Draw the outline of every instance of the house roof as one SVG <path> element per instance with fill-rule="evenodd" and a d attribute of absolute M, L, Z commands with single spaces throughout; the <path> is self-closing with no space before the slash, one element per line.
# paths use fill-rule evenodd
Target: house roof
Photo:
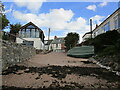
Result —
<path fill-rule="evenodd" d="M 57 38 L 53 40 L 52 43 L 53 44 L 60 44 L 65 43 L 64 38 Z"/>
<path fill-rule="evenodd" d="M 89 34 L 91 34 L 91 32 L 88 32 L 84 34 L 82 38 L 86 35 Z"/>
<path fill-rule="evenodd" d="M 37 29 L 43 32 L 40 28 L 33 23 L 31 22 L 28 23 L 24 25 L 19 29 L 23 29 L 28 27 L 28 26 L 32 25 Z"/>
<path fill-rule="evenodd" d="M 96 27 L 93 31 L 97 30 L 95 29 L 99 27 L 112 16 L 114 14 L 118 11 L 120 10 L 120 7 L 115 11 L 108 17 L 99 25 L 98 26 L 98 27 Z"/>
<path fill-rule="evenodd" d="M 53 40 L 44 40 L 46 41 L 45 45 L 50 45 Z"/>
<path fill-rule="evenodd" d="M 35 28 L 39 30 L 40 34 L 43 34 L 44 35 L 44 39 L 45 37 L 44 33 L 38 26 L 37 27 L 34 23 L 30 22 L 26 24 L 21 27 L 20 29 L 22 29 L 26 28 L 31 25 L 35 27 Z"/>

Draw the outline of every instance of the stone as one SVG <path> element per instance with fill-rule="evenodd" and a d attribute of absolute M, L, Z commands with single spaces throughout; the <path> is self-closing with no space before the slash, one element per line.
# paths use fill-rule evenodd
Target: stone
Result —
<path fill-rule="evenodd" d="M 16 43 L 3 40 L 2 41 L 2 70 L 4 70 L 8 67 L 23 61 L 25 60 L 29 60 L 30 58 L 36 54 L 36 49 L 34 47 L 24 46 L 26 45 L 21 45 Z"/>

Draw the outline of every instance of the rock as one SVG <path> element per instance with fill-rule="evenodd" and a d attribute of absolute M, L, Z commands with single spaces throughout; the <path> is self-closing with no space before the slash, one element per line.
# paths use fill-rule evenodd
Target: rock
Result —
<path fill-rule="evenodd" d="M 110 67 L 114 65 L 114 63 L 113 62 L 109 62 L 108 65 L 109 67 L 110 65 Z"/>

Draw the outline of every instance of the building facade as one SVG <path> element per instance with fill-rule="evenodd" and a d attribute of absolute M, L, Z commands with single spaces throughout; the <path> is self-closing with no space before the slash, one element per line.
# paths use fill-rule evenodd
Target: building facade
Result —
<path fill-rule="evenodd" d="M 51 44 L 53 40 L 45 40 L 44 43 L 44 50 L 52 50 L 50 44 Z"/>
<path fill-rule="evenodd" d="M 82 38 L 83 40 L 83 42 L 89 39 L 90 37 L 91 39 L 91 32 L 88 32 L 84 34 Z"/>
<path fill-rule="evenodd" d="M 36 49 L 40 49 L 39 50 L 44 48 L 44 37 L 45 39 L 43 31 L 34 24 L 31 22 L 30 22 L 20 28 L 20 30 L 16 39 L 16 43 L 17 43 L 21 44 L 35 47 Z"/>
<path fill-rule="evenodd" d="M 108 31 L 116 30 L 120 28 L 120 8 L 119 8 L 114 12 L 106 19 L 98 26 L 93 30 L 92 36 L 93 38 L 97 36 L 98 35 L 99 35 Z"/>
<path fill-rule="evenodd" d="M 51 42 L 50 46 L 50 50 L 53 50 L 55 52 L 65 52 L 65 43 L 64 38 L 59 38 L 55 36 L 53 41 Z"/>
<path fill-rule="evenodd" d="M 108 31 L 117 30 L 119 30 L 120 29 L 120 7 L 108 17 L 99 25 L 98 26 L 97 24 L 95 28 L 92 32 L 92 38 L 94 38 L 99 35 Z M 91 33 L 89 32 L 88 32 L 84 34 L 82 38 L 83 40 L 83 42 L 90 38 L 91 38 Z M 119 31 L 119 32 L 120 32 L 120 31 Z"/>

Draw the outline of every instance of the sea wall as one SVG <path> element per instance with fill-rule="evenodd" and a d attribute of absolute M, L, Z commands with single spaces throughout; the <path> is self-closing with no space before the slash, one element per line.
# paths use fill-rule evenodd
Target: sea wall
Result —
<path fill-rule="evenodd" d="M 14 43 L 12 42 L 1 40 L 0 39 L 0 43 L 2 43 L 2 45 L 1 49 L 2 53 L 1 52 L 2 56 L 1 54 L 2 58 L 0 61 L 2 62 L 2 70 L 4 70 L 8 67 L 16 64 L 22 62 L 26 60 L 28 60 L 33 56 L 36 54 L 36 49 L 31 46 L 27 46 L 19 44 Z"/>

